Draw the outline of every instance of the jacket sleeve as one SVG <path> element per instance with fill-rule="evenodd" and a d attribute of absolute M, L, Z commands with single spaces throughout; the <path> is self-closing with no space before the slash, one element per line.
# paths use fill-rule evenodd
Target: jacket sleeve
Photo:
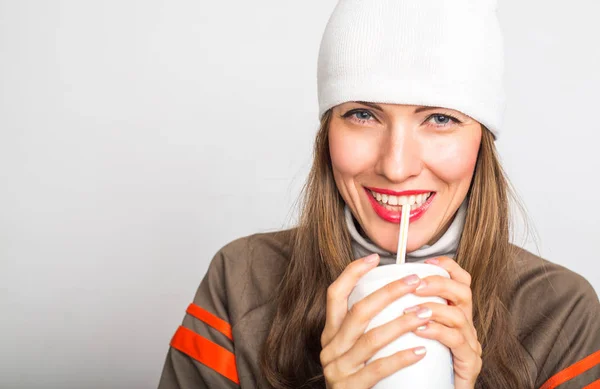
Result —
<path fill-rule="evenodd" d="M 535 384 L 535 389 L 565 389 L 600 388 L 600 305 L 597 294 L 589 282 L 584 277 L 561 266 L 552 264 L 531 278 L 538 281 L 523 285 L 522 295 L 525 302 L 523 306 L 523 316 L 529 318 L 524 345 L 533 359 L 537 370 Z"/>
<path fill-rule="evenodd" d="M 187 308 L 182 324 L 176 331 L 170 343 L 159 384 L 158 389 L 170 389 L 239 388 L 239 381 L 237 372 L 232 333 L 228 312 L 223 267 L 224 257 L 221 250 L 212 260 L 206 273 L 200 284 L 193 301 Z"/>

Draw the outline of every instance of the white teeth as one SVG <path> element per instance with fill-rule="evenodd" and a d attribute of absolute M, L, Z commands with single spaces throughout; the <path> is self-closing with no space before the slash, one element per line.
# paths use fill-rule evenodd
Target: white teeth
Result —
<path fill-rule="evenodd" d="M 424 203 L 430 196 L 433 192 L 423 193 L 418 195 L 404 196 L 395 196 L 384 194 L 379 193 L 371 191 L 372 196 L 378 200 L 381 203 L 386 206 L 387 209 L 397 210 L 397 205 L 401 206 L 407 204 L 411 205 L 411 209 L 415 209 Z"/>

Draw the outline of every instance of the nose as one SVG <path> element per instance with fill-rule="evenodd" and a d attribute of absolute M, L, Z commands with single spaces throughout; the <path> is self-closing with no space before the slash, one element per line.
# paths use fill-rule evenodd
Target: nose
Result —
<path fill-rule="evenodd" d="M 379 159 L 375 168 L 377 173 L 386 177 L 389 181 L 398 183 L 403 182 L 412 177 L 418 176 L 423 168 L 423 164 L 421 152 L 421 145 L 411 132 L 400 128 L 395 128 L 384 138 Z"/>

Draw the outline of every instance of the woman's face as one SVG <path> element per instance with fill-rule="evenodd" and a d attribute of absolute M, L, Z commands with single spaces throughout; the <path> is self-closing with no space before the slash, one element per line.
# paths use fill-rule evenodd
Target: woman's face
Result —
<path fill-rule="evenodd" d="M 397 249 L 401 204 L 412 204 L 407 249 L 408 253 L 436 241 L 445 231 L 466 195 L 473 175 L 481 139 L 481 126 L 479 122 L 460 112 L 451 109 L 393 104 L 376 104 L 365 102 L 347 102 L 333 108 L 329 131 L 329 143 L 333 172 L 337 187 L 368 237 L 381 248 L 394 253 Z"/>

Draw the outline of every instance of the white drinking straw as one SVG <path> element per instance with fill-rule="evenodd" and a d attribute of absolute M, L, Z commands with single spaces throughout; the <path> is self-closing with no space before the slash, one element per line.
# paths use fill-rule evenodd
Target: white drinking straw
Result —
<path fill-rule="evenodd" d="M 410 212 L 411 205 L 407 204 L 402 205 L 400 227 L 397 253 L 396 264 L 401 264 L 405 263 L 406 251 L 408 232 Z"/>

